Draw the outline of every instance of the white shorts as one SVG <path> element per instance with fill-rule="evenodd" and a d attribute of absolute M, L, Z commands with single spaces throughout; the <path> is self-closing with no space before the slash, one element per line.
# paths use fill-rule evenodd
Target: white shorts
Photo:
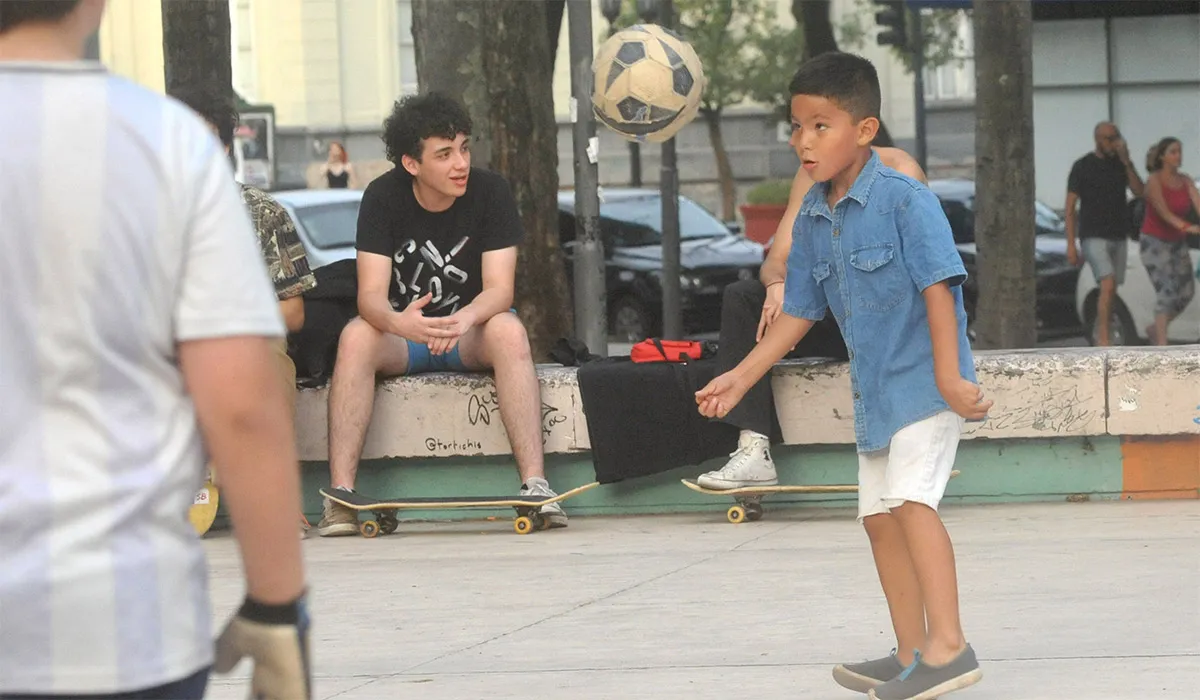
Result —
<path fill-rule="evenodd" d="M 955 461 L 957 448 L 965 420 L 952 411 L 945 411 L 906 426 L 894 434 L 887 448 L 872 452 L 859 454 L 859 523 L 868 516 L 886 513 L 907 501 L 925 504 L 936 511 L 943 495 Z"/>

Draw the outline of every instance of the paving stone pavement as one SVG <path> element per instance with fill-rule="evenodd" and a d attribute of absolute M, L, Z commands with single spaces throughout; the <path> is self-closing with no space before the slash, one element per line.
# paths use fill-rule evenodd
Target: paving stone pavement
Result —
<path fill-rule="evenodd" d="M 506 520 L 406 523 L 391 537 L 308 539 L 304 544 L 312 589 L 315 697 L 360 700 L 369 698 L 508 699 L 524 698 L 601 699 L 855 698 L 830 679 L 832 664 L 885 654 L 895 645 L 865 536 L 849 510 L 769 508 L 763 521 L 730 526 L 721 511 L 665 516 L 575 517 L 567 529 L 517 537 Z M 1192 699 L 1200 690 L 1200 500 L 946 507 L 943 511 L 958 557 L 964 627 L 984 666 L 984 682 L 951 697 L 967 700 Z M 235 542 L 227 532 L 207 537 L 216 629 L 241 601 L 243 587 Z M 208 698 L 246 698 L 246 662 L 230 676 L 213 676 Z"/>

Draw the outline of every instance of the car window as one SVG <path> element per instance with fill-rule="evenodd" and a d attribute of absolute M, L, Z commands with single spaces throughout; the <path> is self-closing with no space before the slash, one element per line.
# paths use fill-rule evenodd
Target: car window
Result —
<path fill-rule="evenodd" d="M 657 196 L 645 196 L 601 203 L 601 216 L 622 223 L 616 235 L 626 245 L 652 245 L 661 242 L 661 198 Z M 679 203 L 680 236 L 685 239 L 732 235 L 727 226 L 702 207 L 691 200 L 681 197 Z"/>
<path fill-rule="evenodd" d="M 349 201 L 296 208 L 295 214 L 300 224 L 304 228 L 310 242 L 319 249 L 326 249 L 353 246 L 356 241 L 356 235 L 359 201 Z"/>
<path fill-rule="evenodd" d="M 955 243 L 971 243 L 975 241 L 974 220 L 973 212 L 960 200 L 940 199 L 941 204 L 952 231 Z"/>

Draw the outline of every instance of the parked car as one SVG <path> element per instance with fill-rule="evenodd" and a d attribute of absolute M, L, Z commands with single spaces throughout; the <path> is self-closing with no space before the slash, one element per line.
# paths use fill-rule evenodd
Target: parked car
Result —
<path fill-rule="evenodd" d="M 358 211 L 361 203 L 362 191 L 351 189 L 315 189 L 311 190 L 289 190 L 270 193 L 291 215 L 308 256 L 310 268 L 315 270 L 337 261 L 354 258 Z"/>
<path fill-rule="evenodd" d="M 1080 270 L 1070 265 L 1066 252 L 1065 222 L 1046 204 L 1035 200 L 1035 228 L 1036 320 L 1039 340 L 1076 336 L 1083 332 L 1075 306 L 1075 292 Z M 939 199 L 950 224 L 959 253 L 968 272 L 968 279 L 964 286 L 964 302 L 970 321 L 974 322 L 979 295 L 978 260 L 983 253 L 976 242 L 974 212 L 975 182 L 967 179 L 937 179 L 929 181 L 929 187 Z"/>
<path fill-rule="evenodd" d="M 1070 265 L 1066 255 L 1065 222 L 1050 207 L 1039 201 L 1035 201 L 1035 228 L 1036 320 L 1039 339 L 1077 336 L 1083 332 L 1075 307 L 1075 291 L 1079 270 Z M 974 323 L 979 294 L 978 257 L 981 253 L 975 240 L 974 207 L 974 181 L 963 179 L 936 179 L 929 182 L 930 189 L 939 199 L 951 227 L 957 249 L 968 273 L 968 279 L 963 286 L 964 303 L 970 323 Z"/>
<path fill-rule="evenodd" d="M 1118 287 L 1110 315 L 1110 341 L 1112 345 L 1134 345 L 1148 343 L 1149 339 L 1146 329 L 1154 323 L 1156 294 L 1140 255 L 1140 242 L 1135 239 L 1127 241 L 1126 269 L 1124 283 Z M 1085 336 L 1091 344 L 1095 345 L 1098 299 L 1099 291 L 1097 282 L 1089 266 L 1084 262 L 1076 287 L 1076 303 L 1078 313 L 1083 322 Z M 1198 293 L 1180 315 L 1168 327 L 1167 338 L 1170 343 L 1200 343 L 1200 293 Z M 1192 270 L 1200 270 L 1200 236 L 1190 235 L 1187 239 Z M 1200 179 L 1195 182 L 1200 188 Z"/>
<path fill-rule="evenodd" d="M 662 284 L 662 256 L 661 197 L 659 191 L 650 189 L 604 189 L 600 206 L 599 233 L 604 249 L 609 333 L 624 342 L 635 342 L 661 334 Z M 757 277 L 764 255 L 762 246 L 731 231 L 730 227 L 691 199 L 680 195 L 679 200 L 682 311 L 684 332 L 691 335 L 719 330 L 723 289 L 731 282 Z M 572 280 L 576 230 L 573 190 L 558 193 L 560 236 L 567 261 L 568 282 Z"/>

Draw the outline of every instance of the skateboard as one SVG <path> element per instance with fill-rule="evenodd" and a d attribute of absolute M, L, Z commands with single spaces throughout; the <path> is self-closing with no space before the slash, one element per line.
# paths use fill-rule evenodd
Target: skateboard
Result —
<path fill-rule="evenodd" d="M 544 520 L 539 511 L 541 506 L 565 500 L 599 485 L 599 482 L 592 482 L 550 498 L 512 496 L 420 497 L 403 500 L 379 500 L 357 493 L 320 489 L 321 495 L 335 502 L 359 512 L 372 511 L 374 518 L 360 523 L 359 530 L 363 537 L 372 538 L 380 534 L 390 534 L 396 530 L 399 524 L 396 514 L 398 510 L 411 509 L 494 508 L 512 507 L 517 515 L 513 522 L 514 531 L 521 535 L 549 528 L 549 520 Z"/>
<path fill-rule="evenodd" d="M 211 527 L 215 520 L 219 505 L 219 491 L 210 476 L 200 490 L 195 494 L 192 505 L 189 510 L 189 519 L 198 536 L 203 536 Z"/>
<path fill-rule="evenodd" d="M 727 518 L 730 523 L 738 524 L 747 521 L 756 521 L 761 519 L 764 513 L 761 503 L 763 496 L 774 494 L 809 494 L 854 493 L 858 491 L 858 485 L 779 485 L 752 487 L 744 487 L 722 490 L 712 489 L 701 486 L 694 480 L 682 478 L 681 482 L 691 490 L 705 494 L 734 497 L 736 504 L 728 509 Z M 960 472 L 956 470 L 951 472 L 950 478 L 955 478 Z"/>

